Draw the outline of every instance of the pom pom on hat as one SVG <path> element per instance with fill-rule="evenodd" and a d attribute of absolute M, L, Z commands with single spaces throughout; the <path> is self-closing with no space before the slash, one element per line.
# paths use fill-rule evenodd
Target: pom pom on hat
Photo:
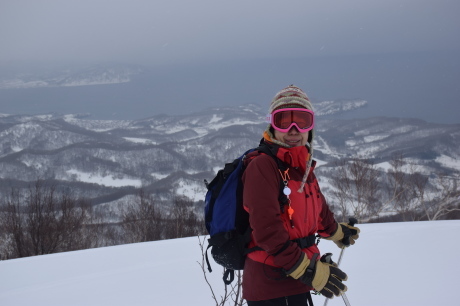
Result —
<path fill-rule="evenodd" d="M 282 108 L 290 108 L 299 107 L 308 109 L 313 110 L 311 103 L 308 97 L 305 92 L 304 92 L 299 88 L 293 85 L 290 85 L 277 93 L 272 100 L 269 109 L 269 113 L 271 113 L 275 110 Z"/>

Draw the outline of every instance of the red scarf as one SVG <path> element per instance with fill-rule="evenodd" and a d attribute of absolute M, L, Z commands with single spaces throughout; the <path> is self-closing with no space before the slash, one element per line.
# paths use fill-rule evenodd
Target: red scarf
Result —
<path fill-rule="evenodd" d="M 305 173 L 308 162 L 310 158 L 310 154 L 308 148 L 305 146 L 288 147 L 280 146 L 277 153 L 277 157 L 282 161 L 288 164 L 292 167 L 301 169 L 303 173 Z M 264 135 L 264 139 L 271 143 L 276 143 L 272 139 L 270 135 L 265 130 Z"/>
<path fill-rule="evenodd" d="M 284 162 L 295 168 L 299 168 L 303 173 L 305 173 L 308 160 L 309 160 L 310 156 L 309 152 L 306 146 L 298 146 L 294 147 L 287 148 L 283 147 L 278 148 L 277 157 Z"/>

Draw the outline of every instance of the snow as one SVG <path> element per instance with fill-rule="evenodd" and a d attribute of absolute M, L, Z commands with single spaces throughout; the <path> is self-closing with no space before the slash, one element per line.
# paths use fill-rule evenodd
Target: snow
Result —
<path fill-rule="evenodd" d="M 23 148 L 16 146 L 11 146 L 11 150 L 14 152 L 19 152 L 23 150 Z"/>
<path fill-rule="evenodd" d="M 186 305 L 191 306 L 214 305 L 210 291 L 206 284 L 200 267 L 201 255 L 197 237 L 133 244 L 10 260 L 0 262 L 0 300 L 2 306 L 45 305 L 49 306 L 94 305 L 163 305 Z M 456 261 L 460 254 L 457 234 L 460 230 L 460 220 L 419 222 L 366 224 L 361 225 L 361 236 L 355 245 L 345 250 L 341 266 L 349 275 L 347 296 L 352 306 L 412 306 L 436 305 L 451 306 L 460 305 L 457 291 L 460 268 Z M 218 296 L 224 293 L 219 266 L 210 259 L 214 272 L 207 275 Z M 336 261 L 340 252 L 333 242 L 321 241 L 319 247 L 324 252 L 333 252 Z M 344 305 L 342 298 L 335 298 L 329 301 L 329 306 Z M 323 305 L 324 297 L 312 296 L 316 305 Z"/>
<path fill-rule="evenodd" d="M 315 105 L 315 114 L 321 116 L 330 115 L 343 111 L 349 111 L 358 108 L 360 108 L 367 104 L 368 102 L 364 100 L 355 100 L 351 101 L 325 101 L 317 102 Z"/>
<path fill-rule="evenodd" d="M 157 144 L 152 141 L 153 140 L 142 138 L 126 137 L 122 137 L 126 140 L 134 143 L 147 144 Z"/>
<path fill-rule="evenodd" d="M 393 168 L 389 162 L 381 162 L 383 163 L 375 164 L 376 168 L 382 169 L 383 171 L 387 172 L 392 169 L 393 169 Z"/>
<path fill-rule="evenodd" d="M 52 120 L 53 116 L 54 115 L 49 114 L 47 115 L 38 115 L 33 117 L 37 119 L 39 120 L 46 121 Z"/>
<path fill-rule="evenodd" d="M 263 121 L 258 122 L 246 120 L 236 118 L 227 121 L 223 121 L 218 124 L 214 124 L 211 129 L 218 130 L 231 126 L 242 125 L 250 125 L 259 124 Z"/>
<path fill-rule="evenodd" d="M 416 127 L 409 125 L 405 125 L 407 126 L 402 126 L 395 128 L 391 129 L 389 132 L 390 134 L 395 135 L 407 133 L 415 129 Z"/>
<path fill-rule="evenodd" d="M 100 132 L 106 132 L 117 129 L 127 129 L 132 122 L 128 120 L 104 120 L 86 119 L 82 119 L 78 118 L 78 115 L 72 114 L 68 115 L 63 115 L 63 119 L 70 124 L 78 126 L 91 131 Z"/>
<path fill-rule="evenodd" d="M 385 135 L 373 135 L 365 136 L 363 139 L 365 143 L 373 142 L 375 141 L 379 141 L 384 139 L 390 136 L 387 134 L 383 134 Z"/>
<path fill-rule="evenodd" d="M 405 158 L 405 163 L 399 170 L 404 172 L 407 173 L 419 172 L 429 176 L 434 171 L 429 167 L 421 165 L 416 165 L 416 160 L 408 158 Z M 390 162 L 383 162 L 381 163 L 375 164 L 375 167 L 382 170 L 386 172 L 390 171 L 394 171 L 394 169 Z M 450 165 L 450 167 L 455 168 L 455 165 Z"/>
<path fill-rule="evenodd" d="M 315 159 L 316 163 L 315 169 L 316 169 L 324 165 L 328 164 L 329 163 L 315 158 L 314 161 Z"/>
<path fill-rule="evenodd" d="M 193 182 L 183 180 L 179 180 L 178 185 L 176 192 L 178 195 L 182 195 L 185 196 L 194 201 L 199 201 L 205 198 L 206 191 L 204 183 L 201 181 L 199 182 L 195 181 L 191 181 Z"/>
<path fill-rule="evenodd" d="M 143 182 L 139 179 L 132 179 L 126 178 L 118 179 L 111 176 L 101 176 L 96 174 L 83 172 L 73 169 L 66 171 L 70 176 L 75 176 L 78 181 L 97 184 L 112 187 L 117 187 L 128 186 L 141 187 Z"/>
<path fill-rule="evenodd" d="M 170 128 L 169 128 L 163 132 L 166 134 L 172 134 L 181 132 L 189 129 L 189 127 L 185 126 L 178 126 Z"/>
<path fill-rule="evenodd" d="M 156 179 L 160 180 L 165 178 L 168 177 L 168 174 L 155 173 L 151 173 L 151 176 L 155 178 Z"/>
<path fill-rule="evenodd" d="M 320 136 L 315 136 L 314 150 L 318 150 L 322 152 L 323 154 L 330 155 L 335 157 L 339 157 L 336 152 L 333 151 L 325 140 Z"/>
<path fill-rule="evenodd" d="M 354 132 L 354 135 L 357 136 L 365 136 L 370 134 L 371 133 L 370 130 L 365 129 L 363 130 L 358 130 Z"/>
<path fill-rule="evenodd" d="M 363 100 L 360 100 L 356 101 L 351 101 L 345 102 L 343 106 L 343 110 L 350 110 L 361 107 L 367 104 L 367 101 Z"/>
<path fill-rule="evenodd" d="M 208 133 L 208 130 L 205 128 L 192 128 L 192 130 L 194 130 L 197 134 L 197 136 L 193 138 L 198 138 L 204 136 Z"/>
<path fill-rule="evenodd" d="M 345 143 L 347 146 L 352 147 L 360 143 L 356 140 L 346 140 Z"/>
<path fill-rule="evenodd" d="M 219 117 L 215 114 L 213 114 L 213 116 L 209 122 L 209 124 L 217 123 L 218 122 L 224 118 L 220 117 Z"/>
<path fill-rule="evenodd" d="M 436 158 L 435 161 L 443 166 L 448 168 L 452 168 L 460 171 L 460 161 L 451 157 L 445 155 L 441 155 Z"/>

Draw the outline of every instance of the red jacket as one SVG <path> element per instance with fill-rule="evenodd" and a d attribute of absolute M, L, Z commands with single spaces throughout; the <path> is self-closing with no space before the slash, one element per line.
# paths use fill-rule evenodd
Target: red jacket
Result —
<path fill-rule="evenodd" d="M 297 162 L 304 159 L 298 157 L 308 151 L 306 147 L 284 148 L 270 144 L 273 153 L 290 168 L 288 172 L 290 179 L 287 186 L 292 190 L 290 196 L 291 206 L 294 210 L 292 217 L 294 227 L 292 229 L 286 206 L 282 214 L 278 199 L 280 191 L 281 175 L 277 164 L 273 158 L 264 154 L 248 159 L 248 164 L 242 178 L 244 186 L 243 197 L 243 203 L 250 216 L 250 225 L 253 231 L 251 246 L 255 245 L 263 249 L 263 251 L 256 251 L 247 255 L 243 276 L 243 298 L 252 301 L 265 300 L 307 292 L 312 289 L 299 281 L 284 275 L 282 271 L 291 269 L 299 259 L 303 251 L 310 259 L 314 253 L 320 253 L 316 245 L 302 250 L 298 245 L 290 240 L 316 234 L 326 237 L 330 236 L 337 230 L 337 224 L 321 192 L 312 167 L 304 189 L 301 193 L 298 192 L 305 169 L 304 165 Z"/>

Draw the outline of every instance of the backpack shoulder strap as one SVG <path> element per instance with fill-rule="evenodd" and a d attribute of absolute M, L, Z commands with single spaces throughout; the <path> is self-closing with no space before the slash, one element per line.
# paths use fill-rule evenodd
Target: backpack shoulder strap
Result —
<path fill-rule="evenodd" d="M 274 159 L 278 166 L 278 167 L 281 171 L 285 171 L 288 167 L 278 158 L 269 146 L 269 145 L 264 142 L 263 139 L 262 139 L 259 145 L 256 149 L 256 150 L 265 154 L 268 155 Z"/>
<path fill-rule="evenodd" d="M 279 158 L 275 156 L 274 151 L 273 153 L 271 149 L 264 141 L 264 139 L 262 139 L 259 144 L 259 145 L 256 149 L 256 150 L 265 154 L 268 155 L 274 159 L 278 167 L 281 172 L 285 172 L 288 168 Z M 288 201 L 288 197 L 284 194 L 283 190 L 285 186 L 282 180 L 280 180 L 280 184 L 279 195 L 278 200 L 279 200 L 281 212 L 284 213 L 284 205 L 286 205 Z"/>

